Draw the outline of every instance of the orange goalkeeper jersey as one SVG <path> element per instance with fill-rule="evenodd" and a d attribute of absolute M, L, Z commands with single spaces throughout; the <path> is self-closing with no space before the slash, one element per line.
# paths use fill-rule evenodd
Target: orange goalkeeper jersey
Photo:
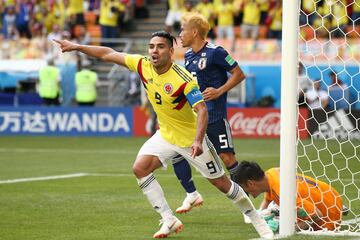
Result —
<path fill-rule="evenodd" d="M 297 174 L 297 200 L 296 198 L 297 209 L 304 209 L 308 215 L 308 217 L 302 217 L 298 215 L 298 220 L 308 220 L 312 216 L 316 214 L 315 208 L 317 208 L 323 215 L 320 222 L 315 226 L 315 230 L 327 228 L 329 230 L 334 230 L 340 222 L 342 217 L 342 201 L 341 197 L 337 191 L 329 185 L 323 182 L 304 175 Z M 265 194 L 266 201 L 273 201 L 279 205 L 280 187 L 280 168 L 271 168 L 265 172 L 271 190 Z"/>

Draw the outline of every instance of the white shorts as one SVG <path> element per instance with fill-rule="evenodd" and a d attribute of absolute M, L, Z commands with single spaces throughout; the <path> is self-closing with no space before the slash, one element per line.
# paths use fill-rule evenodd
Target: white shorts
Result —
<path fill-rule="evenodd" d="M 179 22 L 181 21 L 182 13 L 181 11 L 175 11 L 169 10 L 166 17 L 165 21 L 165 25 L 168 26 L 173 26 L 175 22 Z"/>
<path fill-rule="evenodd" d="M 220 159 L 215 150 L 212 144 L 208 139 L 206 135 L 202 145 L 203 149 L 203 154 L 194 158 L 191 157 L 192 150 L 190 147 L 184 148 L 168 143 L 161 135 L 158 130 L 152 137 L 145 142 L 139 151 L 138 156 L 143 155 L 150 155 L 157 156 L 165 169 L 167 166 L 167 161 L 171 161 L 174 157 L 180 154 L 199 172 L 205 177 L 211 179 L 219 178 L 226 173 L 222 167 Z"/>

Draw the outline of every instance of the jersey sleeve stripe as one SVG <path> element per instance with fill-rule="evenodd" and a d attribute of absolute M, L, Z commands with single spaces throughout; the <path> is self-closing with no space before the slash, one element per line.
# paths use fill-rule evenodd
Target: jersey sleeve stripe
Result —
<path fill-rule="evenodd" d="M 171 103 L 178 103 L 173 109 L 179 110 L 184 106 L 187 101 L 187 100 L 184 94 L 184 90 L 187 84 L 187 83 L 188 82 L 184 83 L 170 96 L 172 97 L 176 97 L 176 99 Z"/>
<path fill-rule="evenodd" d="M 140 76 L 141 80 L 145 83 L 147 83 L 147 81 L 143 75 L 142 68 L 142 59 L 140 59 L 137 66 L 137 70 Z"/>
<path fill-rule="evenodd" d="M 182 70 L 177 66 L 175 65 L 173 65 L 173 69 L 184 81 L 188 82 L 192 80 L 193 79 L 189 76 Z"/>
<path fill-rule="evenodd" d="M 181 94 L 184 95 L 184 93 L 183 93 L 185 88 L 187 84 L 188 83 L 184 83 L 170 96 L 173 97 L 177 97 L 181 95 Z"/>
<path fill-rule="evenodd" d="M 180 95 L 180 99 L 181 99 L 178 104 L 178 105 L 173 108 L 174 109 L 178 110 L 182 109 L 185 104 L 186 104 L 187 100 L 183 94 L 181 97 Z"/>
<path fill-rule="evenodd" d="M 147 89 L 147 85 L 146 87 L 147 81 L 143 75 L 142 68 L 142 58 L 141 58 L 138 63 L 137 67 L 137 71 L 141 79 L 143 85 L 145 89 Z"/>

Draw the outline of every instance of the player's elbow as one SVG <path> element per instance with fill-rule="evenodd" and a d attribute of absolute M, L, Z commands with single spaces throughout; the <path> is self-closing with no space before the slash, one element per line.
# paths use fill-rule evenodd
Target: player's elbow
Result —
<path fill-rule="evenodd" d="M 204 119 L 208 119 L 208 113 L 207 108 L 205 102 L 201 102 L 197 104 L 194 108 L 194 110 L 198 116 L 200 116 Z"/>
<path fill-rule="evenodd" d="M 238 84 L 239 83 L 245 79 L 246 77 L 244 73 L 240 68 L 241 67 L 236 67 L 232 73 L 233 76 L 234 74 L 236 81 L 237 79 Z"/>

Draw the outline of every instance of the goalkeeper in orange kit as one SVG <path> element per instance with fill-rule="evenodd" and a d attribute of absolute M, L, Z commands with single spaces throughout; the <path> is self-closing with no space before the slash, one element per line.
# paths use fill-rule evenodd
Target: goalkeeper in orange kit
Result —
<path fill-rule="evenodd" d="M 296 178 L 297 186 L 297 197 L 296 201 L 297 209 L 297 222 L 296 226 L 297 230 L 303 229 L 324 230 L 322 229 L 333 230 L 339 228 L 341 222 L 343 210 L 343 203 L 340 195 L 335 189 L 326 183 L 323 182 L 304 175 L 297 174 Z M 266 209 L 271 202 L 275 202 L 279 206 L 280 186 L 280 168 L 272 168 L 264 172 L 258 164 L 254 162 L 243 161 L 240 164 L 235 175 L 235 180 L 244 190 L 255 198 L 262 193 L 265 193 L 264 199 L 259 209 Z M 268 224 L 275 233 L 278 229 L 278 223 L 269 218 Z"/>

